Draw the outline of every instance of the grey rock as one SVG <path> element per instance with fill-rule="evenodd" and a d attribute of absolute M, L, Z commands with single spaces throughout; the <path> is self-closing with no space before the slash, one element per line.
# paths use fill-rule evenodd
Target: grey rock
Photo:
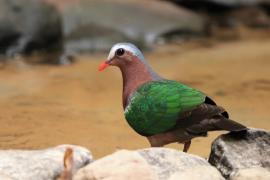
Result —
<path fill-rule="evenodd" d="M 72 148 L 74 152 L 74 156 L 73 158 L 74 162 L 73 171 L 76 172 L 80 168 L 93 161 L 92 155 L 88 150 L 84 148 L 79 146 L 69 145 L 62 145 L 42 150 L 0 150 L 0 173 L 15 180 L 53 180 L 59 176 L 63 171 L 64 167 L 63 166 L 63 158 L 66 148 Z"/>
<path fill-rule="evenodd" d="M 234 6 L 237 5 L 245 6 L 250 5 L 256 5 L 262 3 L 270 3 L 270 1 L 268 0 L 207 0 L 210 1 L 217 3 Z"/>
<path fill-rule="evenodd" d="M 223 179 L 219 172 L 214 168 L 204 159 L 198 156 L 185 153 L 181 151 L 177 151 L 172 149 L 160 148 L 150 148 L 148 149 L 139 150 L 138 152 L 147 162 L 153 170 L 160 180 L 170 179 L 168 178 L 176 179 L 180 177 L 182 178 L 186 177 L 186 179 Z M 193 178 L 188 178 L 192 171 L 201 174 L 193 174 Z M 209 171 L 213 173 L 204 173 Z"/>
<path fill-rule="evenodd" d="M 148 165 L 147 162 L 135 151 L 121 150 L 112 154 L 99 159 L 83 168 L 82 168 L 74 175 L 73 180 L 130 180 L 157 180 L 157 177 Z"/>
<path fill-rule="evenodd" d="M 179 172 L 175 173 L 170 176 L 169 180 L 213 180 L 224 180 L 224 179 L 220 173 L 218 173 L 217 169 L 213 167 L 205 166 L 194 166 L 191 168 L 186 169 L 184 172 Z"/>
<path fill-rule="evenodd" d="M 270 27 L 270 18 L 263 8 L 256 6 L 249 6 L 247 7 L 243 7 L 235 9 L 227 13 L 227 24 L 229 24 L 233 25 L 233 26 L 242 24 L 248 27 L 256 28 L 260 27 L 261 28 L 266 27 L 264 28 Z"/>
<path fill-rule="evenodd" d="M 215 140 L 212 144 L 211 151 L 209 159 L 210 164 L 214 165 L 223 175 L 223 176 L 227 178 L 236 173 L 240 170 L 250 168 L 261 167 L 270 170 L 270 132 L 265 130 L 255 129 L 250 129 L 245 133 L 240 133 L 236 134 L 234 133 L 230 133 L 222 135 Z"/>
<path fill-rule="evenodd" d="M 257 167 L 255 168 L 242 169 L 235 173 L 236 174 L 231 175 L 230 180 L 269 180 L 270 178 L 270 171 L 264 168 Z"/>
<path fill-rule="evenodd" d="M 11 178 L 5 174 L 1 172 L 0 173 L 0 179 L 3 180 L 12 180 L 12 178 Z"/>
<path fill-rule="evenodd" d="M 270 4 L 270 0 L 170 0 L 172 1 L 181 4 L 181 3 L 185 4 L 189 3 L 191 4 L 192 2 L 195 6 L 195 3 L 203 3 L 211 5 L 211 3 L 212 3 L 223 6 L 233 6 L 231 7 L 240 6 L 247 6 L 256 5 L 264 3 L 266 4 Z"/>
<path fill-rule="evenodd" d="M 182 180 L 187 180 L 191 179 L 196 180 L 222 180 L 224 179 L 217 169 L 213 167 L 205 160 L 200 157 L 181 152 L 176 150 L 164 148 L 149 148 L 136 151 L 132 151 L 122 150 L 115 153 L 107 156 L 96 161 L 79 170 L 74 176 L 74 180 L 84 179 L 85 180 L 101 180 L 127 180 L 125 179 L 134 180 L 138 179 L 143 180 L 175 180 L 180 178 Z"/>
<path fill-rule="evenodd" d="M 108 27 L 105 27 L 92 23 L 88 25 L 83 25 L 76 28 L 77 29 L 71 32 L 71 33 L 66 35 L 65 44 L 65 51 L 68 53 L 86 53 L 100 51 L 104 51 L 108 50 L 110 46 L 116 42 L 131 41 L 132 41 L 137 43 L 138 42 L 133 40 L 123 33 Z"/>
<path fill-rule="evenodd" d="M 127 41 L 135 43 L 142 48 L 150 47 L 157 42 L 162 42 L 176 35 L 189 37 L 201 35 L 204 33 L 205 20 L 200 16 L 182 8 L 179 8 L 170 3 L 163 1 L 128 1 L 98 0 L 94 0 L 90 1 L 86 0 L 80 0 L 77 4 L 64 8 L 62 13 L 63 15 L 64 32 L 66 40 L 66 51 L 78 52 L 79 51 L 87 52 L 104 50 L 108 50 L 115 42 Z"/>
<path fill-rule="evenodd" d="M 230 28 L 232 33 L 235 27 L 241 27 L 243 26 L 251 28 L 270 28 L 270 19 L 269 15 L 270 5 L 270 0 L 170 0 L 178 5 L 192 10 L 203 15 L 208 17 L 208 25 L 206 29 L 209 35 L 215 34 L 215 32 L 211 32 L 217 28 L 222 28 L 216 30 L 221 30 L 225 27 Z"/>
<path fill-rule="evenodd" d="M 62 30 L 60 13 L 58 11 L 55 7 L 49 4 L 44 1 L 28 0 L 0 0 L 0 53 L 9 56 L 13 57 L 17 54 L 29 54 L 35 51 L 47 50 L 52 51 L 58 51 L 62 49 Z"/>

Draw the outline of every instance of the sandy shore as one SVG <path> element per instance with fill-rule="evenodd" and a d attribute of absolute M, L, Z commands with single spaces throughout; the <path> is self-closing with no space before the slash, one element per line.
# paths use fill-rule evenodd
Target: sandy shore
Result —
<path fill-rule="evenodd" d="M 118 69 L 112 67 L 101 73 L 97 71 L 98 64 L 108 55 L 85 56 L 79 57 L 78 62 L 70 66 L 57 67 L 53 66 L 33 66 L 22 63 L 14 63 L 0 69 L 0 121 L 1 125 L 0 136 L 0 149 L 7 149 L 14 148 L 27 149 L 42 148 L 59 144 L 70 143 L 84 146 L 90 149 L 96 158 L 103 156 L 121 148 L 132 149 L 149 147 L 147 140 L 137 134 L 129 127 L 124 118 L 121 103 L 122 80 Z M 197 88 L 209 95 L 230 112 L 231 118 L 249 126 L 270 130 L 270 117 L 269 113 L 270 101 L 270 41 L 256 40 L 243 41 L 218 44 L 212 47 L 188 48 L 173 46 L 160 47 L 154 52 L 147 54 L 147 58 L 156 70 L 166 78 L 177 80 Z M 207 158 L 211 142 L 219 133 L 210 133 L 209 138 L 198 138 L 193 141 L 190 152 Z M 174 144 L 168 146 L 181 150 L 183 145 Z"/>

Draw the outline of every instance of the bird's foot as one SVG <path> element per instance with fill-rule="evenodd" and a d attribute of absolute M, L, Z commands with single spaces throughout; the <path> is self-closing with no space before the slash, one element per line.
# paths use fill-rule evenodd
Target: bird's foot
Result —
<path fill-rule="evenodd" d="M 189 150 L 191 143 L 191 141 L 188 141 L 184 143 L 184 145 L 183 152 L 187 152 Z"/>

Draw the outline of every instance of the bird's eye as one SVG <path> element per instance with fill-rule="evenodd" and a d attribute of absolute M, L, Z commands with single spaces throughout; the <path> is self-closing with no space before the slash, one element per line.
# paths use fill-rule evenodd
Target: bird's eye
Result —
<path fill-rule="evenodd" d="M 120 48 L 116 50 L 115 54 L 118 56 L 122 56 L 125 52 L 126 51 L 122 48 Z"/>

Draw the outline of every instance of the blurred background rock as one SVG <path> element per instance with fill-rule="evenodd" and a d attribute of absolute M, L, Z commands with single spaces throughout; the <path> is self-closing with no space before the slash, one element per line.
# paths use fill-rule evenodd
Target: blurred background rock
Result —
<path fill-rule="evenodd" d="M 270 0 L 136 0 L 61 0 L 57 1 L 51 0 L 24 0 L 20 1 L 12 0 L 0 0 L 0 53 L 7 57 L 14 57 L 19 54 L 29 55 L 35 52 L 43 52 L 43 57 L 41 62 L 58 63 L 65 63 L 70 54 L 100 52 L 107 51 L 114 43 L 125 41 L 133 42 L 143 49 L 153 49 L 157 44 L 172 43 L 180 43 L 187 40 L 197 39 L 214 38 L 221 40 L 234 40 L 250 35 L 249 31 L 267 31 L 264 33 L 269 34 L 270 20 Z"/>
<path fill-rule="evenodd" d="M 27 0 L 18 1 L 14 0 L 1 0 L 0 3 L 0 53 L 8 57 L 13 57 L 18 54 L 22 54 L 29 55 L 36 51 L 45 51 L 49 53 L 53 52 L 53 53 L 61 51 L 63 46 L 62 25 L 61 16 L 57 8 L 54 7 L 54 6 L 43 1 Z"/>

